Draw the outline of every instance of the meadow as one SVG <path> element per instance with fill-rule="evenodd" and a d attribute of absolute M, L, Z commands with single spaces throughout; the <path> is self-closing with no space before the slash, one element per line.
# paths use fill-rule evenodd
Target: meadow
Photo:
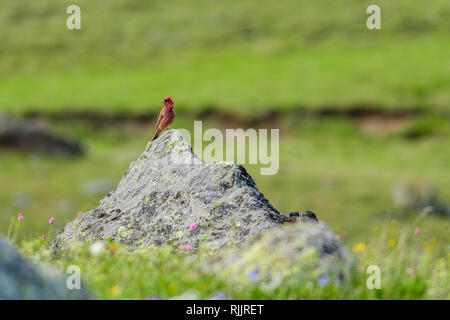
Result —
<path fill-rule="evenodd" d="M 82 9 L 82 30 L 68 30 L 65 26 L 67 15 L 64 9 L 72 2 L 51 0 L 30 3 L 20 0 L 0 3 L 0 75 L 0 108 L 17 114 L 80 111 L 115 113 L 150 113 L 158 111 L 160 97 L 171 95 L 178 98 L 178 108 L 190 112 L 208 108 L 225 109 L 244 115 L 270 110 L 286 110 L 304 108 L 370 106 L 383 109 L 420 109 L 448 112 L 450 64 L 447 57 L 449 51 L 450 9 L 446 0 L 418 1 L 377 1 L 383 9 L 382 30 L 371 31 L 366 28 L 366 8 L 372 2 L 354 0 L 339 4 L 329 0 L 322 0 L 313 2 L 286 0 L 279 4 L 272 1 L 230 1 L 220 4 L 207 0 L 196 0 L 193 4 L 182 1 L 154 1 L 116 0 L 105 3 L 95 3 L 86 0 L 77 2 Z"/>
<path fill-rule="evenodd" d="M 393 201 L 394 190 L 399 184 L 421 189 L 430 186 L 435 189 L 440 202 L 450 204 L 450 107 L 450 6 L 446 0 L 418 1 L 376 1 L 382 9 L 382 30 L 369 31 L 365 25 L 367 1 L 347 1 L 339 5 L 334 1 L 226 1 L 133 1 L 117 0 L 105 2 L 77 1 L 82 9 L 82 30 L 65 29 L 65 9 L 71 2 L 51 0 L 28 2 L 17 0 L 0 2 L 0 111 L 39 121 L 57 133 L 81 142 L 87 154 L 79 158 L 60 158 L 0 149 L 0 232 L 5 235 L 20 211 L 24 217 L 22 231 L 16 244 L 25 255 L 47 261 L 62 269 L 73 263 L 82 266 L 84 283 L 102 298 L 171 298 L 179 296 L 205 299 L 216 295 L 244 299 L 449 299 L 449 216 L 398 208 Z M 202 268 L 210 253 L 203 251 L 196 255 L 177 252 L 170 248 L 128 253 L 118 244 L 110 244 L 102 254 L 93 257 L 86 245 L 57 260 L 49 254 L 40 238 L 47 230 L 50 217 L 56 218 L 52 236 L 79 213 L 95 208 L 108 189 L 113 189 L 132 161 L 142 153 L 151 136 L 155 118 L 161 106 L 159 100 L 171 95 L 176 103 L 177 117 L 174 127 L 191 129 L 194 120 L 204 120 L 204 127 L 230 128 L 265 127 L 280 129 L 280 170 L 275 176 L 260 176 L 258 165 L 245 165 L 261 191 L 280 212 L 311 210 L 337 233 L 357 259 L 357 267 L 346 283 L 321 285 L 314 279 L 302 282 L 287 280 L 279 287 L 267 292 L 260 283 L 229 283 L 223 276 L 203 273 Z M 383 269 L 382 290 L 367 290 L 365 269 L 373 263 Z"/>

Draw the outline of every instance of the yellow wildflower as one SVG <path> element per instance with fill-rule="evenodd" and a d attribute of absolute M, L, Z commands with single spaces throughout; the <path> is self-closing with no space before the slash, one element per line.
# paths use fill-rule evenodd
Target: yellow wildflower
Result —
<path fill-rule="evenodd" d="M 390 239 L 388 242 L 388 246 L 390 247 L 394 247 L 396 244 L 396 239 L 392 238 L 394 239 Z"/>
<path fill-rule="evenodd" d="M 120 294 L 121 292 L 121 290 L 119 286 L 117 285 L 115 285 L 111 287 L 110 290 L 111 295 L 114 297 Z"/>
<path fill-rule="evenodd" d="M 363 243 L 358 243 L 354 245 L 353 248 L 353 252 L 357 253 L 358 252 L 364 251 L 365 249 L 365 244 Z"/>

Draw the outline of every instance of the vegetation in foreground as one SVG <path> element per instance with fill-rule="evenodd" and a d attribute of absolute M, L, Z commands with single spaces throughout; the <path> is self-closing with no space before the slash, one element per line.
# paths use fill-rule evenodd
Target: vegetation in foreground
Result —
<path fill-rule="evenodd" d="M 275 282 L 266 283 L 250 272 L 246 278 L 234 277 L 225 270 L 218 273 L 208 269 L 208 259 L 222 252 L 211 253 L 204 249 L 197 253 L 183 252 L 173 248 L 154 248 L 128 252 L 118 244 L 113 243 L 74 245 L 70 252 L 65 252 L 56 260 L 46 246 L 47 242 L 37 239 L 23 242 L 21 248 L 23 254 L 43 262 L 49 262 L 64 270 L 72 264 L 80 267 L 82 280 L 87 287 L 92 290 L 102 299 L 271 299 L 449 299 L 450 275 L 449 271 L 450 255 L 442 255 L 436 247 L 437 238 L 425 239 L 421 233 L 421 229 L 410 224 L 402 226 L 393 221 L 373 230 L 368 243 L 357 243 L 350 247 L 356 259 L 355 269 L 341 280 L 325 276 L 318 277 L 312 270 L 305 270 L 300 274 L 288 277 Z M 372 290 L 367 288 L 367 282 L 374 284 L 369 278 L 372 273 L 367 273 L 367 268 L 371 265 L 378 265 L 381 271 L 381 288 Z M 416 225 L 420 225 L 420 219 L 416 219 Z M 294 268 L 288 264 L 286 268 Z"/>

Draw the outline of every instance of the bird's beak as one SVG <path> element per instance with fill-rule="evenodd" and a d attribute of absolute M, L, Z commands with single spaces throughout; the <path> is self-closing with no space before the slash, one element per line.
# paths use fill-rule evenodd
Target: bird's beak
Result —
<path fill-rule="evenodd" d="M 163 103 L 166 102 L 164 100 L 164 99 L 159 102 Z"/>

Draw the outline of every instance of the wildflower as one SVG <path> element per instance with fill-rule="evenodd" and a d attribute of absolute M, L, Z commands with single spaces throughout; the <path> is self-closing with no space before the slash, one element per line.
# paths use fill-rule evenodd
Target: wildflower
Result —
<path fill-rule="evenodd" d="M 46 235 L 44 234 L 43 233 L 41 237 L 42 241 L 46 241 Z"/>
<path fill-rule="evenodd" d="M 256 268 L 254 269 L 248 273 L 247 277 L 252 281 L 255 282 L 259 281 L 259 270 L 260 269 Z"/>
<path fill-rule="evenodd" d="M 196 224 L 191 224 L 189 227 L 190 231 L 194 232 L 195 231 L 197 227 Z"/>
<path fill-rule="evenodd" d="M 212 300 L 227 300 L 227 298 L 223 292 L 219 292 L 217 293 L 209 299 Z"/>
<path fill-rule="evenodd" d="M 117 285 L 113 285 L 115 286 L 110 287 L 110 292 L 112 296 L 116 296 L 120 294 L 121 292 L 121 290 L 119 286 Z"/>
<path fill-rule="evenodd" d="M 117 249 L 118 248 L 114 245 L 110 245 L 108 249 L 112 252 L 116 251 Z"/>
<path fill-rule="evenodd" d="M 17 217 L 18 221 L 22 221 L 24 218 L 22 214 L 20 212 L 18 215 L 18 219 Z"/>
<path fill-rule="evenodd" d="M 47 234 L 48 236 L 49 241 L 51 239 L 51 235 L 52 227 L 54 223 L 55 219 L 54 217 L 51 217 L 49 221 L 49 225 Z"/>
<path fill-rule="evenodd" d="M 342 233 L 342 237 L 343 239 L 347 238 L 348 234 L 347 231 L 343 231 Z"/>
<path fill-rule="evenodd" d="M 145 300 L 160 300 L 159 297 L 155 296 L 152 296 L 145 298 Z"/>
<path fill-rule="evenodd" d="M 324 287 L 328 285 L 329 281 L 328 277 L 324 276 L 322 276 L 318 278 L 318 283 L 320 287 Z"/>
<path fill-rule="evenodd" d="M 183 245 L 181 250 L 184 251 L 191 251 L 192 250 L 192 246 L 190 245 Z"/>
<path fill-rule="evenodd" d="M 414 235 L 417 237 L 420 236 L 421 232 L 421 229 L 418 227 L 416 227 L 414 231 Z"/>
<path fill-rule="evenodd" d="M 358 252 L 364 251 L 365 249 L 365 244 L 363 243 L 358 243 L 354 245 L 353 248 L 353 252 L 357 253 Z"/>
<path fill-rule="evenodd" d="M 390 247 L 394 247 L 396 244 L 396 240 L 394 239 L 390 239 L 388 242 L 388 246 Z"/>
<path fill-rule="evenodd" d="M 95 256 L 102 252 L 104 250 L 105 246 L 103 241 L 95 241 L 90 247 L 90 253 Z"/>

